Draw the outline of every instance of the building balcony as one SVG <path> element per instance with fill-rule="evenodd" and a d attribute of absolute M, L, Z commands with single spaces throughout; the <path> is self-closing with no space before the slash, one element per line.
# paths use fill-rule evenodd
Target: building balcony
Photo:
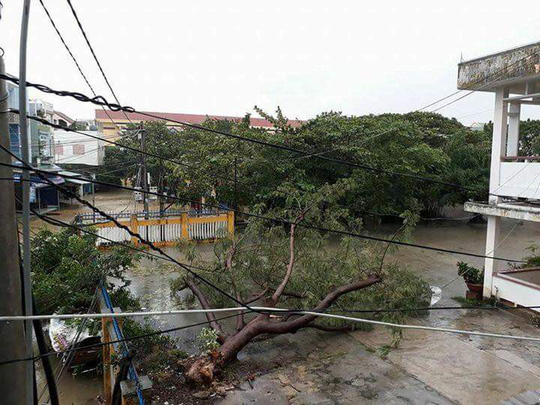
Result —
<path fill-rule="evenodd" d="M 503 300 L 515 306 L 520 306 L 527 307 L 536 306 L 535 311 L 540 312 L 540 308 L 537 307 L 539 303 L 538 297 L 540 290 L 540 268 L 528 268 L 530 269 L 511 270 L 501 271 L 495 274 L 493 278 L 493 288 L 494 294 L 498 299 Z"/>
<path fill-rule="evenodd" d="M 540 156 L 534 156 L 530 157 L 526 156 L 503 157 L 500 166 L 500 176 L 499 185 L 491 193 L 506 197 L 516 199 L 540 200 Z"/>

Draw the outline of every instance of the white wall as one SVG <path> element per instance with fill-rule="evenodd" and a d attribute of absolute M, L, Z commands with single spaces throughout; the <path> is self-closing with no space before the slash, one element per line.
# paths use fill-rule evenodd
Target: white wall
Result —
<path fill-rule="evenodd" d="M 73 164 L 93 166 L 99 166 L 103 164 L 104 148 L 104 142 L 81 134 L 65 131 L 58 130 L 54 132 L 54 162 L 59 165 L 66 164 Z M 97 131 L 81 131 L 82 133 L 89 134 L 94 136 L 103 137 L 103 134 Z"/>

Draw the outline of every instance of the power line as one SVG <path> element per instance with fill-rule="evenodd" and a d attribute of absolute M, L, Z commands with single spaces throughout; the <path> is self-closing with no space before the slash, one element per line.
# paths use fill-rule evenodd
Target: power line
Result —
<path fill-rule="evenodd" d="M 43 180 L 64 194 L 73 198 L 82 204 L 86 206 L 115 224 L 119 228 L 124 229 L 130 236 L 138 238 L 141 242 L 153 250 L 171 259 L 174 263 L 183 268 L 195 278 L 201 281 L 231 300 L 237 304 L 245 307 L 246 309 L 251 310 L 251 308 L 221 288 L 192 270 L 187 266 L 173 258 L 160 248 L 156 246 L 151 242 L 144 238 L 137 232 L 132 231 L 129 227 L 122 224 L 115 218 L 95 206 L 87 201 L 81 198 L 75 193 L 67 189 L 56 184 L 44 175 L 43 175 L 41 170 L 36 171 L 28 163 L 21 159 L 4 146 L 0 144 L 0 148 L 2 149 L 14 158 L 23 164 L 24 168 L 23 170 L 33 171 Z"/>
<path fill-rule="evenodd" d="M 277 144 L 253 138 L 249 138 L 223 131 L 168 118 L 164 118 L 150 113 L 137 111 L 131 107 L 123 106 L 116 104 L 107 102 L 105 98 L 101 96 L 90 98 L 80 93 L 50 89 L 48 86 L 26 82 L 28 86 L 36 88 L 41 91 L 58 95 L 72 97 L 81 102 L 88 102 L 99 105 L 107 105 L 112 111 L 136 112 L 142 115 L 152 118 L 167 122 L 173 122 L 183 126 L 228 137 L 242 141 L 295 153 L 301 155 L 310 155 L 314 153 L 281 144 Z M 367 165 L 315 154 L 313 157 L 317 159 L 373 172 L 386 174 L 391 176 L 404 177 L 438 184 L 469 191 L 483 193 L 487 193 L 487 191 L 464 186 L 458 184 L 421 176 L 410 173 L 404 173 L 394 172 L 390 170 L 374 167 Z M 0 77 L 18 84 L 18 79 L 5 75 L 0 75 Z"/>
<path fill-rule="evenodd" d="M 520 336 L 459 329 L 407 324 L 400 324 L 369 319 L 346 316 L 324 312 L 319 312 L 311 311 L 264 307 L 253 307 L 253 310 L 247 312 L 254 312 L 255 310 L 268 313 L 281 314 L 310 315 L 316 317 L 321 317 L 342 320 L 350 322 L 370 324 L 401 329 L 423 330 L 439 332 L 475 336 L 527 341 L 540 342 L 540 337 Z M 99 347 L 111 344 L 130 341 L 147 337 L 159 335 L 210 323 L 208 320 L 199 323 L 186 326 L 168 329 L 108 342 L 103 342 L 57 352 L 50 352 L 43 355 L 11 360 L 0 362 L 0 366 L 25 361 L 35 361 L 45 356 L 60 354 L 70 351 L 83 350 L 90 348 Z M 228 310 L 235 311 L 245 311 L 245 307 L 238 307 L 234 308 L 228 308 Z M 238 314 L 234 314 L 226 317 L 215 319 L 217 321 L 238 316 Z M 216 310 L 207 310 L 211 312 Z"/>
<path fill-rule="evenodd" d="M 36 361 L 46 356 L 56 355 L 99 347 L 137 340 L 143 339 L 149 337 L 156 336 L 177 331 L 204 325 L 211 323 L 212 321 L 207 320 L 188 325 L 151 332 L 145 334 L 137 335 L 126 338 L 113 340 L 108 342 L 101 342 L 89 345 L 80 346 L 76 348 L 61 350 L 57 352 L 53 351 L 42 355 L 24 358 L 8 360 L 6 361 L 0 362 L 0 366 L 11 364 L 24 361 Z M 228 319 L 238 316 L 237 314 L 216 318 L 215 321 L 219 321 Z M 254 311 L 246 311 L 243 313 L 249 313 Z"/>
<path fill-rule="evenodd" d="M 43 1 L 44 0 L 39 0 L 42 7 L 58 36 L 71 58 L 75 64 L 79 72 L 94 96 L 96 96 L 96 93 L 87 78 L 74 55 L 67 44 L 51 16 Z M 107 110 L 103 106 L 102 109 L 108 117 L 114 125 L 118 128 L 119 127 L 112 118 Z"/>
<path fill-rule="evenodd" d="M 461 252 L 455 250 L 393 240 L 368 235 L 345 231 L 328 228 L 302 223 L 297 223 L 298 227 L 315 230 L 322 232 L 354 237 L 373 241 L 391 243 L 397 245 L 417 248 L 440 252 L 467 256 L 479 258 L 486 258 L 515 263 L 525 263 L 521 260 L 504 258 L 500 257 L 493 257 L 481 254 L 477 254 L 469 252 Z M 250 217 L 259 219 L 270 222 L 279 223 L 290 226 L 296 223 L 292 221 L 281 218 L 274 218 L 263 215 L 250 212 L 246 212 L 231 208 L 224 208 L 214 204 L 205 203 L 175 196 L 170 196 L 150 191 L 144 191 L 132 187 L 114 184 L 92 179 L 83 179 L 91 183 L 122 189 L 140 192 L 146 194 L 169 198 L 186 203 L 196 203 L 214 209 L 223 209 Z M 50 173 L 46 171 L 27 166 L 24 170 L 29 170 L 41 175 Z M 76 179 L 81 180 L 81 177 L 74 176 L 56 173 L 57 176 L 69 179 Z M 12 167 L 20 170 L 22 166 L 4 163 L 0 163 L 0 166 Z M 119 223 L 108 214 L 104 216 L 115 224 Z M 131 235 L 140 239 L 144 244 L 144 239 L 139 235 Z M 92 208 L 87 201 L 83 200 L 84 204 Z M 126 229 L 125 225 L 120 228 Z M 58 187 L 54 182 L 54 187 Z"/>
<path fill-rule="evenodd" d="M 511 67 L 527 59 L 532 56 L 536 55 L 536 52 L 532 52 L 524 57 L 519 59 L 512 63 L 492 73 L 473 82 L 466 87 L 450 94 L 417 110 L 418 111 L 424 110 L 449 98 L 473 87 L 481 82 L 493 78 L 494 76 L 498 76 L 495 80 L 486 83 L 477 89 L 471 91 L 465 95 L 458 98 L 430 112 L 433 113 L 466 97 L 467 97 L 476 91 L 480 90 L 488 86 L 498 79 L 499 74 L 507 73 L 506 72 L 510 66 Z"/>
<path fill-rule="evenodd" d="M 439 310 L 464 310 L 473 309 L 484 310 L 503 309 L 507 310 L 530 309 L 538 309 L 540 306 L 511 307 L 485 306 L 481 307 L 477 306 L 455 306 L 433 307 L 400 308 L 370 309 L 348 309 L 340 308 L 341 312 L 364 313 L 382 313 L 405 312 L 415 312 Z M 32 212 L 41 219 L 53 225 L 71 228 L 79 232 L 82 232 L 109 242 L 115 245 L 121 246 L 156 259 L 161 260 L 170 261 L 169 259 L 149 252 L 145 250 L 126 243 L 116 241 L 83 228 L 55 218 L 50 218 L 31 209 Z M 173 315 L 172 311 L 160 311 L 160 313 L 154 312 L 150 315 Z M 187 265 L 195 270 L 207 271 L 207 269 L 199 266 Z M 0 317 L 0 321 L 7 320 Z M 504 239 L 510 235 L 508 234 Z"/>
<path fill-rule="evenodd" d="M 121 104 L 108 79 L 104 71 L 90 42 L 86 33 L 76 12 L 71 1 L 72 0 L 67 0 L 67 2 L 77 23 L 84 38 L 88 46 L 99 69 L 103 77 L 115 100 L 119 104 Z M 132 122 L 125 111 L 124 114 L 130 123 Z"/>
<path fill-rule="evenodd" d="M 45 320 L 58 319 L 62 320 L 79 319 L 128 318 L 155 316 L 166 316 L 231 312 L 245 309 L 245 307 L 223 307 L 225 308 L 202 309 L 169 310 L 153 311 L 143 311 L 112 313 L 60 314 L 37 315 L 25 316 L 24 315 L 0 316 L 0 322 L 7 322 L 33 320 Z M 509 307 L 485 306 L 456 306 L 434 307 L 401 308 L 361 309 L 353 309 L 341 308 L 336 312 L 361 313 L 393 313 L 416 312 L 444 310 L 508 310 L 539 309 L 540 305 L 535 306 Z M 283 312 L 292 313 L 306 311 L 302 309 L 289 309 L 261 307 L 253 306 L 252 311 L 269 312 Z M 331 311 L 325 309 L 324 313 L 330 313 Z M 310 311 L 320 313 L 322 311 Z"/>

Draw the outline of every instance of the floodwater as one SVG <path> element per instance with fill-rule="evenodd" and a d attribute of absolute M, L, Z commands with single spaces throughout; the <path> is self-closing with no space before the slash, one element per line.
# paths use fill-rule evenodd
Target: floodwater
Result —
<path fill-rule="evenodd" d="M 456 305 L 453 297 L 465 295 L 466 287 L 462 279 L 457 277 L 456 263 L 462 260 L 479 267 L 483 267 L 483 259 L 464 255 L 452 254 L 410 247 L 400 247 L 389 251 L 386 261 L 397 261 L 402 265 L 413 270 L 431 285 L 443 288 L 441 300 L 438 305 Z M 413 233 L 411 242 L 418 244 L 478 254 L 485 254 L 486 224 L 469 224 L 464 220 L 428 221 L 420 223 Z M 178 276 L 178 271 L 173 264 L 156 260 L 143 259 L 136 268 L 128 276 L 132 281 L 131 288 L 134 294 L 140 298 L 146 310 L 167 310 L 184 308 L 171 295 L 170 282 Z M 520 259 L 531 254 L 527 247 L 540 242 L 540 225 L 534 223 L 506 219 L 502 220 L 501 242 L 496 255 L 509 259 Z M 163 316 L 152 320 L 159 328 L 174 328 L 206 320 L 205 316 L 201 314 Z M 201 327 L 177 331 L 171 335 L 179 338 L 181 348 L 191 353 L 197 350 L 194 341 Z M 400 226 L 395 224 L 385 224 L 366 232 L 383 237 L 390 237 Z M 213 252 L 213 244 L 201 244 L 198 248 L 201 255 L 205 258 L 211 259 Z M 185 263 L 185 259 L 177 248 L 166 248 L 167 253 Z M 508 263 L 502 262 L 502 268 L 508 267 Z M 457 212 L 458 217 L 463 217 L 463 212 Z"/>
<path fill-rule="evenodd" d="M 462 260 L 477 266 L 483 266 L 483 259 L 408 247 L 401 247 L 395 250 L 390 250 L 386 260 L 396 260 L 415 271 L 433 286 L 442 287 L 450 281 L 455 280 L 443 289 L 440 305 L 457 305 L 451 297 L 464 296 L 466 287 L 461 278 L 457 278 L 456 262 Z M 144 309 L 148 311 L 183 309 L 182 305 L 176 298 L 171 296 L 170 281 L 178 277 L 179 271 L 175 265 L 165 261 L 143 258 L 135 269 L 128 273 L 128 277 L 132 282 L 130 287 L 132 291 L 141 301 Z M 470 224 L 462 220 L 421 222 L 413 233 L 411 242 L 419 244 L 465 252 L 485 254 L 486 224 Z M 503 219 L 501 235 L 503 240 L 496 255 L 511 259 L 520 259 L 530 254 L 527 248 L 540 240 L 540 228 L 538 224 L 526 222 L 518 224 L 515 220 Z M 96 397 L 101 387 L 101 378 L 91 374 L 73 378 L 67 372 L 61 383 L 61 403 L 97 403 Z M 203 314 L 191 314 L 155 317 L 147 320 L 160 329 L 180 327 L 207 320 Z M 197 352 L 196 338 L 203 326 L 172 332 L 172 336 L 178 339 L 179 347 L 189 353 Z M 462 317 L 466 317 L 468 313 L 461 311 L 447 312 L 443 315 L 433 312 L 428 315 L 428 323 L 436 325 L 459 324 Z M 400 225 L 394 224 L 387 224 L 365 231 L 376 235 L 387 236 L 392 235 Z M 213 244 L 202 244 L 197 248 L 206 259 L 213 255 Z M 119 195 L 107 209 L 111 210 L 126 205 L 126 199 Z M 164 248 L 168 253 L 182 261 L 186 261 L 178 248 Z M 73 216 L 76 210 L 71 210 L 67 213 L 62 211 L 61 217 Z M 461 217 L 467 214 L 454 210 L 452 216 Z"/>

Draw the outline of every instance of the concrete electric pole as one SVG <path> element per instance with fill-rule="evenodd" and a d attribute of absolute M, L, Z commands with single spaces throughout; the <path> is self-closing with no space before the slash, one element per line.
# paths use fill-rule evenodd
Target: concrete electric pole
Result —
<path fill-rule="evenodd" d="M 23 301 L 20 265 L 18 253 L 18 242 L 14 186 L 12 168 L 0 165 L 0 181 L 2 188 L 0 195 L 0 223 L 2 227 L 0 234 L 0 263 L 2 263 L 2 279 L 0 297 L 0 314 L 23 315 Z M 10 364 L 0 367 L 0 392 L 2 392 L 2 403 L 7 405 L 27 403 L 27 374 L 24 372 L 29 361 Z M 16 321 L 0 323 L 0 362 L 26 357 L 25 331 L 23 322 Z M 9 150 L 10 146 L 8 118 L 8 94 L 5 80 L 0 79 L 0 144 Z M 11 156 L 4 152 L 0 152 L 0 163 L 11 164 Z M 0 73 L 5 74 L 4 60 L 0 55 Z"/>
<path fill-rule="evenodd" d="M 142 163 L 142 181 L 143 199 L 144 205 L 145 219 L 149 218 L 148 196 L 147 192 L 149 191 L 148 182 L 148 175 L 146 157 L 146 132 L 141 122 L 141 149 L 143 153 L 141 153 Z"/>
<path fill-rule="evenodd" d="M 20 132 L 22 149 L 21 153 L 22 159 L 26 164 L 31 165 L 30 142 L 28 131 L 27 111 L 26 72 L 28 30 L 31 0 L 24 0 L 23 6 L 20 41 L 19 68 L 19 112 Z M 25 315 L 29 316 L 32 315 L 32 287 L 31 283 L 30 236 L 30 173 L 28 169 L 23 169 L 22 177 L 23 225 L 23 280 Z M 30 405 L 33 404 L 34 382 L 34 363 L 27 360 L 26 365 L 26 390 L 27 394 L 26 403 Z M 31 321 L 25 321 L 26 357 L 31 357 L 33 353 L 32 338 L 32 334 L 33 326 Z"/>

